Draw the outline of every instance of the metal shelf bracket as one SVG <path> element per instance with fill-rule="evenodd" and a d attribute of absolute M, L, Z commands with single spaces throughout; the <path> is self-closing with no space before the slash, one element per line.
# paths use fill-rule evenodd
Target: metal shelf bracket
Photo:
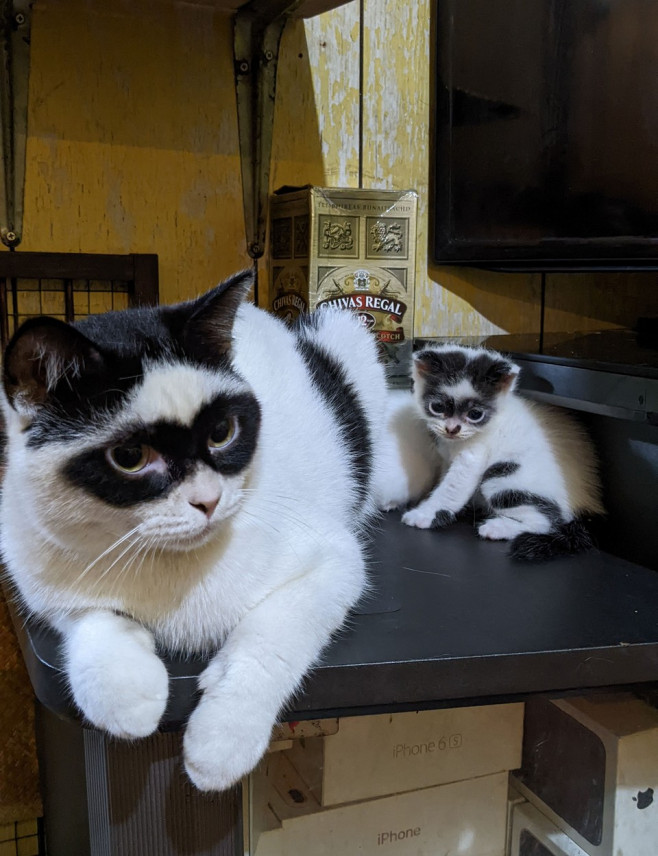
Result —
<path fill-rule="evenodd" d="M 286 22 L 303 1 L 277 0 L 252 0 L 239 9 L 234 18 L 234 57 L 245 227 L 248 253 L 254 261 L 264 255 L 266 227 L 278 57 L 281 36 Z"/>
<path fill-rule="evenodd" d="M 2 150 L 3 168 L 0 172 L 0 240 L 12 250 L 20 243 L 22 234 L 27 133 L 28 91 L 30 56 L 30 33 L 32 0 L 0 0 L 0 33 L 2 59 L 0 89 L 0 115 L 2 132 L 0 139 Z"/>

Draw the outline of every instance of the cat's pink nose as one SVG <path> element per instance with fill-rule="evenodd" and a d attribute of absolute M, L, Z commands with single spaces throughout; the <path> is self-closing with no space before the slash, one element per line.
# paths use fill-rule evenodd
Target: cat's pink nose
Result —
<path fill-rule="evenodd" d="M 460 432 L 461 428 L 462 427 L 458 424 L 450 428 L 446 427 L 446 433 L 450 436 L 455 436 Z"/>
<path fill-rule="evenodd" d="M 196 502 L 190 502 L 190 505 L 204 513 L 209 520 L 211 517 L 219 502 L 219 498 L 214 499 Z"/>

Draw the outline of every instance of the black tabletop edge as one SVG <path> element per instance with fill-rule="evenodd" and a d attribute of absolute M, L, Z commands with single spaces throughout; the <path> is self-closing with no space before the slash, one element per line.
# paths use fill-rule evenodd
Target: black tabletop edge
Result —
<path fill-rule="evenodd" d="M 448 532 L 416 531 L 400 524 L 398 516 L 386 515 L 372 537 L 373 573 L 378 591 L 373 608 L 358 612 L 325 651 L 321 662 L 311 670 L 285 712 L 286 719 L 304 719 L 518 699 L 539 693 L 561 693 L 615 686 L 645 685 L 658 681 L 658 572 L 597 551 L 532 567 L 520 567 L 507 558 L 507 545 L 480 541 L 468 526 L 459 526 Z M 66 685 L 58 634 L 43 623 L 20 614 L 12 597 L 7 599 L 37 700 L 54 713 L 72 719 L 79 717 Z M 170 674 L 170 700 L 161 726 L 166 729 L 186 720 L 198 699 L 197 680 L 208 659 L 163 656 Z"/>

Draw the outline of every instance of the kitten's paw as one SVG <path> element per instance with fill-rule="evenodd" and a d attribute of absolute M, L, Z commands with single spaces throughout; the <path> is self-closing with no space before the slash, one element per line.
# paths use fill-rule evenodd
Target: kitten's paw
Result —
<path fill-rule="evenodd" d="M 478 535 L 484 539 L 495 540 L 508 540 L 514 538 L 518 533 L 519 527 L 518 522 L 498 517 L 494 517 L 486 520 L 478 527 Z"/>
<path fill-rule="evenodd" d="M 430 529 L 434 520 L 435 514 L 434 510 L 423 509 L 422 505 L 415 508 L 410 509 L 403 514 L 401 519 L 404 524 L 414 527 L 424 529 Z"/>
<path fill-rule="evenodd" d="M 253 770 L 265 753 L 269 744 L 273 721 L 258 715 L 257 711 L 231 706 L 229 700 L 217 696 L 211 697 L 203 696 L 190 718 L 185 732 L 183 745 L 185 770 L 193 783 L 200 791 L 220 791 L 228 789 Z"/>
<path fill-rule="evenodd" d="M 444 510 L 436 511 L 432 524 L 432 528 L 436 529 L 443 528 L 455 522 L 456 516 L 452 511 Z"/>
<path fill-rule="evenodd" d="M 434 528 L 442 528 L 454 522 L 457 516 L 451 511 L 445 510 L 424 509 L 422 505 L 406 512 L 402 517 L 402 522 L 408 525 L 423 529 Z"/>
<path fill-rule="evenodd" d="M 149 632 L 134 624 L 128 631 L 113 637 L 111 646 L 104 640 L 87 639 L 87 645 L 83 648 L 69 650 L 68 665 L 69 680 L 75 701 L 89 721 L 95 726 L 115 736 L 128 739 L 144 737 L 155 731 L 164 712 L 168 696 L 168 675 L 164 665 L 154 652 L 154 642 Z"/>

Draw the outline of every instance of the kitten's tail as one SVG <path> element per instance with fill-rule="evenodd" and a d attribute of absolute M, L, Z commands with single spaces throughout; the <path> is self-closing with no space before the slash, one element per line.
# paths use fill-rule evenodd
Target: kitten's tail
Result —
<path fill-rule="evenodd" d="M 567 523 L 559 524 L 547 534 L 523 533 L 514 538 L 511 544 L 510 554 L 512 558 L 525 561 L 540 562 L 559 556 L 572 555 L 590 550 L 594 545 L 591 535 L 583 523 L 577 520 L 573 520 Z"/>

